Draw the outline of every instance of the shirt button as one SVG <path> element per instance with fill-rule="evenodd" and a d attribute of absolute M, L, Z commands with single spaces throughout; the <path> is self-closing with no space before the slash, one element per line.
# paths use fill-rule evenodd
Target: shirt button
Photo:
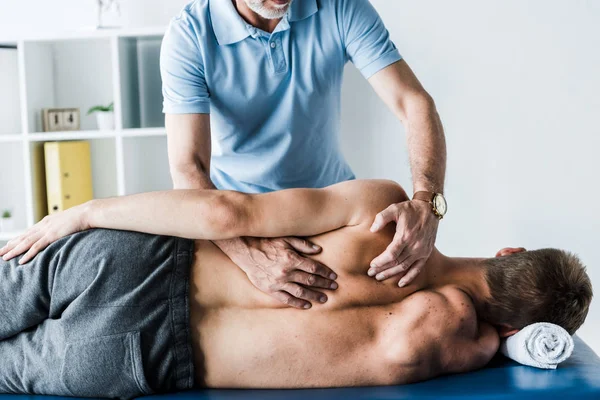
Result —
<path fill-rule="evenodd" d="M 270 47 L 274 49 L 278 46 L 276 44 L 275 42 L 271 42 Z"/>

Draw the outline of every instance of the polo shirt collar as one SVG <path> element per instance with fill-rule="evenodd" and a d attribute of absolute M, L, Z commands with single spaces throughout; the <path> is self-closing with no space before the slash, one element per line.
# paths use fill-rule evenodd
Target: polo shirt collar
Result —
<path fill-rule="evenodd" d="M 316 13 L 318 10 L 317 0 L 294 0 L 290 7 L 289 14 L 289 22 L 299 21 L 307 18 Z"/>
<path fill-rule="evenodd" d="M 247 28 L 247 24 L 238 13 L 232 1 L 230 0 L 209 0 L 209 10 L 211 18 L 213 30 L 219 45 L 226 45 L 235 43 L 241 41 L 250 35 L 250 34 Z"/>
<path fill-rule="evenodd" d="M 239 14 L 231 0 L 209 0 L 209 8 L 213 30 L 219 45 L 226 45 L 235 43 L 241 41 L 250 35 L 247 24 Z M 287 20 L 290 22 L 303 20 L 318 12 L 317 0 L 294 0 L 290 7 Z M 287 21 L 281 21 L 287 24 Z"/>

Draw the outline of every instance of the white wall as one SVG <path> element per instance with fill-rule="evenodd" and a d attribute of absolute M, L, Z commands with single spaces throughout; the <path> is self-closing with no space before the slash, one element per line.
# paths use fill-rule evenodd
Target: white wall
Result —
<path fill-rule="evenodd" d="M 572 250 L 582 258 L 596 287 L 600 292 L 600 256 L 596 251 L 600 216 L 593 197 L 600 196 L 597 174 L 600 170 L 597 151 L 600 146 L 600 129 L 596 119 L 600 105 L 600 2 L 592 0 L 508 0 L 489 2 L 473 0 L 392 0 L 372 0 L 386 23 L 396 44 L 436 101 L 445 126 L 448 149 L 448 168 L 446 184 L 450 212 L 440 225 L 438 247 L 446 254 L 460 256 L 493 256 L 498 249 L 507 246 L 523 246 L 527 248 L 556 247 Z M 410 180 L 403 129 L 353 68 L 349 68 L 344 89 L 343 146 L 348 159 L 360 177 L 386 177 L 400 181 L 411 193 Z M 95 23 L 94 0 L 33 0 L 18 3 L 12 0 L 0 0 L 0 36 L 35 30 L 72 29 Z M 122 0 L 126 26 L 164 25 L 187 1 Z M 586 323 L 579 334 L 600 353 L 600 337 L 594 334 L 600 327 L 600 300 L 595 300 Z"/>

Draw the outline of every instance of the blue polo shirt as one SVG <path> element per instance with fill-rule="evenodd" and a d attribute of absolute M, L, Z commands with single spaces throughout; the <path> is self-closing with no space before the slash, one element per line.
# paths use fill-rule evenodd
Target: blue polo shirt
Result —
<path fill-rule="evenodd" d="M 294 187 L 322 187 L 355 177 L 340 151 L 339 140 L 342 78 L 345 64 L 351 60 L 366 79 L 401 58 L 377 12 L 367 0 L 294 0 L 288 11 L 271 34 L 250 25 L 238 14 L 231 0 L 196 0 L 186 6 L 177 18 L 173 19 L 164 39 L 161 55 L 161 70 L 163 82 L 164 112 L 170 114 L 210 113 L 212 142 L 211 179 L 218 188 L 250 192 L 265 192 Z"/>

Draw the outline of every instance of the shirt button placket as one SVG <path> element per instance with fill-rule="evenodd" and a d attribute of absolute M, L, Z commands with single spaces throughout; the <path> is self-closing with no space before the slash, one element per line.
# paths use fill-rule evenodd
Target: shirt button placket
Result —
<path fill-rule="evenodd" d="M 276 35 L 271 38 L 269 46 L 271 50 L 271 59 L 273 64 L 273 68 L 275 73 L 280 73 L 286 71 L 286 66 L 285 57 L 279 36 L 280 35 Z"/>

